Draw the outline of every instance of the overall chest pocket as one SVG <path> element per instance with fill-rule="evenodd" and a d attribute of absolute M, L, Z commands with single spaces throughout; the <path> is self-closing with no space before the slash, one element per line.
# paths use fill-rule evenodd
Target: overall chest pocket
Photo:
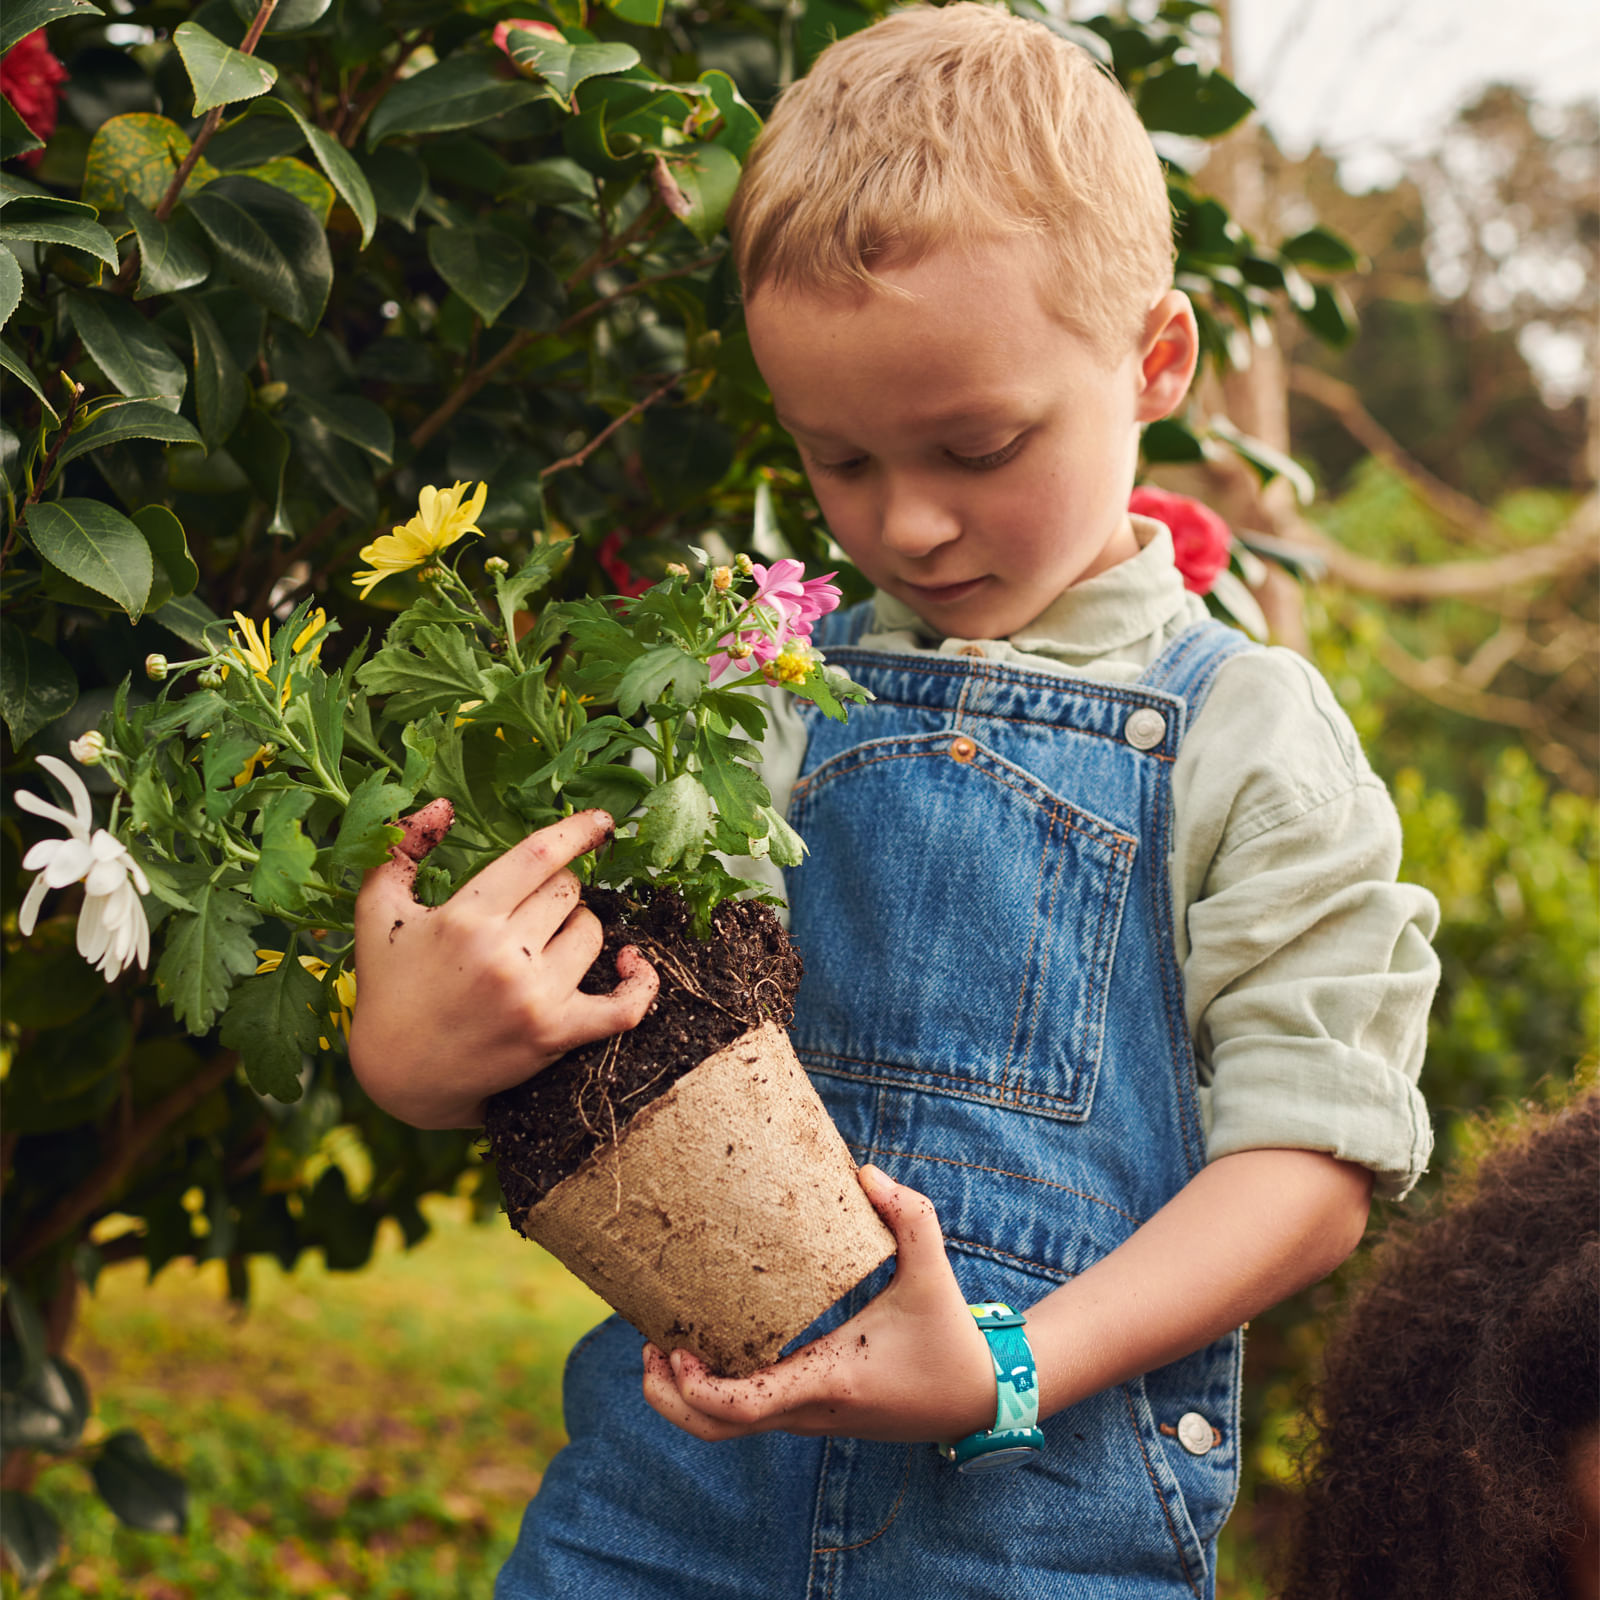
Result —
<path fill-rule="evenodd" d="M 896 1083 L 1071 1121 L 1088 1117 L 1100 1060 L 1112 967 L 1137 841 L 1072 804 L 968 734 L 944 731 L 858 744 L 821 763 L 796 786 L 789 815 L 811 849 L 803 865 L 790 871 L 791 929 L 807 965 L 791 1032 L 799 1054 L 814 1071 Z"/>

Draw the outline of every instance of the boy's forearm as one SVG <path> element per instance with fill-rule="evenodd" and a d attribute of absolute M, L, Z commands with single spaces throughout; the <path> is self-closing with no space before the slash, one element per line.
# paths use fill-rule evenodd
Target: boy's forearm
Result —
<path fill-rule="evenodd" d="M 1206 1167 L 1170 1202 L 1110 1255 L 1029 1309 L 1026 1329 L 1038 1365 L 1041 1415 L 1049 1415 L 1105 1388 L 1164 1365 L 1209 1343 L 1287 1296 L 1327 1275 L 1355 1249 L 1365 1227 L 1373 1182 L 1370 1171 L 1319 1152 L 1263 1148 L 1226 1156 Z"/>

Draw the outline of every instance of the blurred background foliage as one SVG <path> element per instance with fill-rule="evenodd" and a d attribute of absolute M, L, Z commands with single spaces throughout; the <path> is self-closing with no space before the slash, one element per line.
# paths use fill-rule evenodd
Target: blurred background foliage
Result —
<path fill-rule="evenodd" d="M 757 119 L 825 42 L 883 9 L 834 0 L 787 4 L 437 0 L 212 0 L 204 6 L 14 0 L 2 23 L 6 46 L 40 28 L 68 76 L 58 85 L 0 74 L 0 311 L 4 311 L 3 764 L 9 783 L 46 788 L 32 756 L 63 753 L 150 651 L 177 654 L 213 616 L 284 614 L 310 592 L 357 639 L 382 618 L 354 595 L 355 551 L 410 511 L 422 483 L 490 482 L 480 558 L 561 542 L 566 594 L 611 588 L 624 567 L 653 578 L 691 542 L 835 561 L 748 353 L 719 223 Z M 1594 118 L 1492 90 L 1391 190 L 1347 195 L 1330 158 L 1284 159 L 1230 81 L 1227 7 L 1177 1 L 1048 20 L 1116 68 L 1169 160 L 1183 284 L 1201 307 L 1209 370 L 1184 418 L 1146 440 L 1152 476 L 1222 506 L 1241 537 L 1234 572 L 1275 635 L 1321 663 L 1398 798 L 1411 875 L 1441 897 L 1444 976 L 1424 1083 L 1447 1160 L 1462 1112 L 1558 1087 L 1594 1049 L 1597 932 L 1593 333 L 1596 227 Z M 73 951 L 71 899 L 26 943 L 14 925 L 36 822 L 6 805 L 0 830 L 4 923 L 4 1526 L 15 1583 L 65 1559 L 43 1593 L 270 1594 L 481 1594 L 493 1565 L 466 1545 L 509 1541 L 525 1479 L 449 1511 L 450 1462 L 406 1488 L 350 1464 L 373 1440 L 337 1412 L 376 1419 L 415 1363 L 420 1417 L 458 1317 L 543 1318 L 514 1340 L 482 1334 L 466 1388 L 508 1396 L 482 1420 L 484 1442 L 540 1372 L 539 1431 L 513 1444 L 533 1473 L 559 1441 L 553 1398 L 563 1347 L 594 1318 L 503 1229 L 469 1233 L 466 1214 L 493 1219 L 499 1196 L 468 1135 L 410 1131 L 369 1105 L 337 1047 L 306 1063 L 304 1097 L 289 1107 L 253 1095 L 217 1038 L 185 1036 L 131 976 L 109 990 Z M 1289 1442 L 1333 1283 L 1257 1321 L 1248 1352 L 1248 1481 L 1224 1547 L 1221 1592 L 1256 1596 L 1289 1492 Z M 218 1442 L 217 1406 L 250 1405 L 240 1381 L 179 1395 L 200 1286 L 243 1303 L 256 1283 L 269 1339 L 233 1362 L 234 1381 L 264 1365 L 295 1390 L 305 1426 L 279 1437 L 258 1414 Z M 436 1302 L 434 1331 L 389 1360 L 370 1333 L 398 1316 L 395 1281 Z M 515 34 L 499 49 L 494 25 L 531 16 L 565 41 Z M 332 1476 L 323 1509 L 298 1510 L 314 1477 Z M 273 1320 L 283 1300 L 332 1309 Z"/>

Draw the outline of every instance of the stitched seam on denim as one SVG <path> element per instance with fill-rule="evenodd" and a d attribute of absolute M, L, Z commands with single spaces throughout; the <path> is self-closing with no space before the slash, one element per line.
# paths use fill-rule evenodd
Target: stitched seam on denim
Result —
<path fill-rule="evenodd" d="M 899 1494 L 886 1519 L 880 1528 L 868 1538 L 851 1545 L 826 1547 L 814 1553 L 833 1555 L 847 1551 L 858 1550 L 882 1537 L 897 1516 L 904 1501 L 909 1482 L 913 1446 L 907 1446 L 902 1481 Z"/>
<path fill-rule="evenodd" d="M 1097 971 L 1100 966 L 1099 953 L 1102 949 L 1106 920 L 1111 904 L 1114 879 L 1110 871 L 1105 874 L 1099 918 L 1096 930 L 1093 950 Z M 1106 991 L 1110 978 L 1109 973 L 1100 984 L 1094 998 L 1098 999 L 1102 1025 L 1106 998 Z M 1081 1062 L 1089 1059 L 1088 1042 L 1086 1037 L 1080 1041 L 1078 1057 Z M 1084 1007 L 1082 1026 L 1085 1030 L 1089 1025 L 1089 1006 Z M 1075 1099 L 1077 1088 L 1077 1075 L 1075 1074 L 1073 1086 Z"/>
<path fill-rule="evenodd" d="M 1028 946 L 1022 968 L 1022 980 L 1019 986 L 1015 1016 L 998 1089 L 1002 1100 L 1009 1097 L 1007 1093 L 1024 1006 L 1028 996 L 1029 976 L 1040 923 L 1040 903 L 1044 873 L 1051 854 L 1050 845 L 1055 820 L 1052 816 L 1040 856 L 1039 877 L 1036 883 L 1033 913 Z M 1043 976 L 1041 972 L 1039 985 L 1042 991 Z"/>
<path fill-rule="evenodd" d="M 1147 704 L 1151 695 L 1180 698 L 1163 689 L 1143 686 L 1143 678 L 1128 685 L 1081 677 L 1075 674 L 1038 672 L 991 663 L 980 665 L 948 662 L 942 657 L 909 657 L 899 653 L 868 650 L 857 647 L 843 647 L 834 655 L 853 654 L 863 658 L 867 670 L 891 661 L 898 664 L 884 670 L 903 674 L 950 678 L 964 673 L 975 679 L 1024 688 L 1042 688 L 1053 692 L 1133 706 Z M 885 699 L 879 696 L 879 703 L 918 704 Z"/>
<path fill-rule="evenodd" d="M 1166 1521 L 1169 1533 L 1182 1565 L 1185 1582 L 1197 1599 L 1201 1592 L 1191 1574 L 1188 1559 L 1165 1496 L 1162 1491 L 1139 1426 L 1130 1388 L 1125 1384 L 1120 1386 L 1128 1411 L 1131 1425 L 1155 1493 Z"/>
<path fill-rule="evenodd" d="M 816 1541 L 819 1535 L 825 1497 L 829 1458 L 833 1452 L 834 1442 L 832 1436 L 825 1436 L 823 1457 L 819 1466 L 816 1483 L 816 1499 L 813 1519 L 812 1554 L 808 1569 L 806 1589 L 808 1597 L 815 1589 L 817 1561 L 819 1550 Z M 831 1563 L 827 1587 L 832 1588 Z"/>
<path fill-rule="evenodd" d="M 1177 635 L 1137 681 L 1150 688 L 1182 698 L 1181 692 L 1170 687 L 1174 681 L 1180 679 L 1182 666 L 1197 648 L 1212 641 L 1215 636 L 1208 622 L 1203 619 Z"/>
<path fill-rule="evenodd" d="M 1136 1227 L 1142 1226 L 1142 1221 L 1113 1203 L 1085 1191 L 1052 1181 L 991 1166 L 922 1153 L 898 1150 L 875 1145 L 869 1148 L 869 1154 L 886 1156 L 915 1161 L 926 1161 L 999 1176 L 1003 1176 L 1055 1190 L 1083 1199 L 1114 1212 Z M 1030 1258 L 1015 1256 L 1018 1261 Z"/>
<path fill-rule="evenodd" d="M 995 1107 L 1049 1115 L 1054 1106 L 1069 1112 L 1080 1110 L 1071 1099 L 1037 1090 L 1018 1090 L 1015 1099 L 1000 1098 L 993 1083 L 984 1080 L 922 1067 L 909 1067 L 897 1063 L 865 1061 L 808 1049 L 806 1057 L 824 1062 L 847 1061 L 878 1070 L 865 1073 L 855 1073 L 824 1065 L 812 1069 L 825 1075 L 872 1084 L 888 1082 L 901 1086 L 915 1086 L 918 1078 L 941 1078 L 954 1085 L 969 1085 L 974 1092 L 962 1093 L 960 1088 L 943 1088 L 935 1084 L 919 1085 L 931 1092 Z M 1081 1115 L 1064 1118 L 1078 1123 L 1085 1119 Z"/>
<path fill-rule="evenodd" d="M 1027 1037 L 1023 1043 L 1023 1058 L 1028 1059 L 1037 1029 L 1037 1019 L 1048 987 L 1047 980 L 1052 945 L 1047 941 L 1042 949 Z M 1057 851 L 1056 870 L 1051 882 L 1049 902 L 1045 912 L 1044 923 L 1048 927 L 1053 925 L 1054 908 L 1061 883 L 1065 858 L 1064 852 Z M 1077 1104 L 1081 1070 L 1075 1063 L 1072 1068 L 1072 1078 L 1066 1089 L 1069 1103 Z M 1021 1105 L 1024 1090 L 1019 1081 L 1010 1098 L 1014 1104 Z M 1022 997 L 1019 993 L 1019 1020 Z M 1031 964 L 1032 939 L 1030 939 L 1030 960 Z M 1114 856 L 1120 858 L 1120 852 L 1114 852 Z M 1108 871 L 1105 875 L 1108 879 L 1112 874 Z"/>
<path fill-rule="evenodd" d="M 986 762 L 977 768 L 986 778 L 1019 794 L 1031 805 L 1047 814 L 1051 821 L 1060 820 L 1066 828 L 1116 854 L 1126 853 L 1131 859 L 1137 848 L 1137 838 L 1116 831 L 1107 824 L 1091 818 L 1041 786 L 1047 800 L 995 772 Z M 797 783 L 792 792 L 791 804 L 808 800 L 817 785 L 815 779 L 827 767 L 830 782 L 886 761 L 936 759 L 948 755 L 948 746 L 935 746 L 930 742 L 926 748 L 868 757 L 848 766 L 833 764 L 844 760 L 843 755 L 831 758 Z M 1074 821 L 1074 816 L 1084 816 L 1084 824 Z M 925 739 L 942 738 L 943 734 L 921 737 Z M 1000 758 L 991 756 L 991 760 L 999 764 Z"/>
<path fill-rule="evenodd" d="M 961 712 L 970 723 L 992 720 L 1042 728 L 1055 732 L 1066 732 L 1104 739 L 1119 745 L 1126 743 L 1121 731 L 1111 732 L 1041 718 L 1017 716 L 967 707 Z M 933 713 L 950 711 L 948 707 L 877 696 L 871 704 Z M 1158 750 L 1139 752 L 1145 758 L 1170 763 L 1177 757 Z M 1136 708 L 1149 702 L 1127 702 Z"/>
<path fill-rule="evenodd" d="M 947 1234 L 944 1238 L 945 1245 L 973 1255 L 992 1258 L 1024 1268 L 1058 1286 L 1071 1280 L 1075 1275 L 1058 1266 L 1054 1267 L 993 1246 Z"/>

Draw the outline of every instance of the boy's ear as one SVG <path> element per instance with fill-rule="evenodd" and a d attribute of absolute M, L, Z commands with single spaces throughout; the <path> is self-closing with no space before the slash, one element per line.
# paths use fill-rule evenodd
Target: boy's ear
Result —
<path fill-rule="evenodd" d="M 1193 379 L 1199 356 L 1198 330 L 1192 306 L 1186 294 L 1174 289 L 1166 292 L 1147 315 L 1139 362 L 1139 394 L 1137 404 L 1137 421 L 1143 425 L 1167 416 L 1179 407 Z"/>

